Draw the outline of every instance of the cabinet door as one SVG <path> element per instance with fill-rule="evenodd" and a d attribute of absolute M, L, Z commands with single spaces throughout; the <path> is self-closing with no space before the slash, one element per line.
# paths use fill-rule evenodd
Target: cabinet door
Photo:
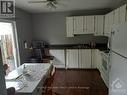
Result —
<path fill-rule="evenodd" d="M 114 11 L 113 11 L 109 13 L 108 16 L 109 28 L 109 29 L 108 33 L 111 34 L 112 28 L 114 27 L 112 27 L 114 23 Z"/>
<path fill-rule="evenodd" d="M 74 37 L 73 31 L 75 30 L 73 29 L 74 27 L 73 17 L 67 17 L 66 20 L 66 27 L 67 37 Z"/>
<path fill-rule="evenodd" d="M 83 34 L 83 16 L 76 16 L 78 17 L 74 17 L 74 34 Z"/>
<path fill-rule="evenodd" d="M 91 49 L 80 49 L 79 52 L 80 58 L 79 56 L 80 63 L 79 61 L 80 65 L 79 64 L 80 68 L 86 68 L 84 69 L 91 68 Z"/>
<path fill-rule="evenodd" d="M 94 32 L 94 16 L 87 16 L 86 21 L 87 19 L 87 32 L 86 30 L 85 34 L 93 34 Z"/>
<path fill-rule="evenodd" d="M 95 69 L 97 68 L 97 49 L 92 49 L 91 52 L 92 50 L 92 55 L 91 53 L 92 59 L 92 63 L 91 61 L 92 65 L 92 68 Z"/>
<path fill-rule="evenodd" d="M 54 66 L 58 68 L 65 68 L 65 51 L 63 50 L 50 50 L 50 55 L 54 56 L 53 63 Z"/>
<path fill-rule="evenodd" d="M 119 22 L 120 15 L 119 12 L 120 14 L 120 9 L 118 7 L 114 12 L 114 24 L 118 24 Z"/>
<path fill-rule="evenodd" d="M 119 11 L 120 9 L 120 18 L 119 19 L 120 23 L 124 23 L 126 20 L 126 4 L 124 5 L 121 7 L 120 7 Z"/>
<path fill-rule="evenodd" d="M 107 35 L 109 30 L 109 18 L 108 14 L 106 15 L 105 16 L 105 24 L 104 31 L 104 35 Z"/>
<path fill-rule="evenodd" d="M 84 16 L 83 19 L 83 30 L 84 34 L 87 33 L 87 16 Z"/>
<path fill-rule="evenodd" d="M 78 64 L 79 60 L 78 62 L 79 58 L 78 53 L 78 49 L 73 49 L 69 50 L 70 49 L 66 50 L 66 64 L 67 68 L 78 68 Z"/>
<path fill-rule="evenodd" d="M 102 15 L 98 16 L 95 16 L 95 34 L 94 32 L 95 36 L 102 36 L 104 33 L 104 16 Z"/>
<path fill-rule="evenodd" d="M 109 36 L 110 37 L 112 29 L 112 27 L 114 23 L 114 11 L 111 12 L 106 15 L 105 16 L 105 29 L 104 34 L 105 36 Z"/>

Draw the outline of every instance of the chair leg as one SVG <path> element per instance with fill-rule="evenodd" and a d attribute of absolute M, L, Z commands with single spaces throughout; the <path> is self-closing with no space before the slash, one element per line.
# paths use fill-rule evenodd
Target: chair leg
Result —
<path fill-rule="evenodd" d="M 12 88 L 8 88 L 7 91 L 7 95 L 15 95 L 15 88 L 11 87 Z"/>

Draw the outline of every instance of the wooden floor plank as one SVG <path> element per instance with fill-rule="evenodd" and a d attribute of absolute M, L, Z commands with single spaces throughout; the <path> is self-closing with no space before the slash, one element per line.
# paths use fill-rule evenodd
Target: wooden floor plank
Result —
<path fill-rule="evenodd" d="M 52 94 L 50 95 L 108 95 L 108 90 L 102 79 L 98 70 L 70 70 L 60 69 L 56 69 L 56 72 L 53 79 L 53 85 L 51 86 L 52 88 L 52 92 L 51 92 Z"/>

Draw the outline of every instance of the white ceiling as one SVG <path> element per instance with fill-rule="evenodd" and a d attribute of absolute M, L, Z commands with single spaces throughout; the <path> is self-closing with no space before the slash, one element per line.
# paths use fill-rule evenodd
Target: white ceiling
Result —
<path fill-rule="evenodd" d="M 16 4 L 16 7 L 20 8 L 29 12 L 34 13 L 49 12 L 56 12 L 67 11 L 82 10 L 87 10 L 100 9 L 109 8 L 113 8 L 117 6 L 124 1 L 126 0 L 59 0 L 60 5 L 58 5 L 56 9 L 51 9 L 46 7 L 46 4 L 40 3 L 29 3 L 27 2 L 32 0 L 15 0 Z M 35 1 L 37 0 L 33 0 Z"/>

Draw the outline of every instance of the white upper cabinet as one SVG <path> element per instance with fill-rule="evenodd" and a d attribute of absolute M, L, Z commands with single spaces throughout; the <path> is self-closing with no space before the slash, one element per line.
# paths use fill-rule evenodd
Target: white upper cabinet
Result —
<path fill-rule="evenodd" d="M 114 25 L 116 24 L 123 23 L 125 22 L 127 18 L 126 11 L 126 6 L 127 8 L 126 4 L 122 6 L 121 7 L 116 9 L 113 11 L 109 13 L 104 16 L 103 15 L 98 16 L 94 15 L 96 16 L 83 16 L 67 17 L 66 20 L 66 25 L 67 37 L 74 37 L 75 34 L 95 34 L 97 36 L 110 36 L 112 29 L 113 23 Z"/>
<path fill-rule="evenodd" d="M 124 23 L 126 20 L 126 4 L 122 6 L 121 7 L 116 9 L 114 12 L 114 24 Z"/>
<path fill-rule="evenodd" d="M 94 35 L 97 36 L 103 36 L 104 32 L 104 15 L 97 15 L 99 16 L 95 16 L 95 31 Z"/>
<path fill-rule="evenodd" d="M 114 24 L 118 24 L 119 22 L 120 15 L 119 12 L 120 14 L 120 9 L 118 8 L 114 10 Z"/>
<path fill-rule="evenodd" d="M 74 30 L 74 22 L 73 17 L 66 17 L 66 31 L 67 35 L 65 36 L 70 37 L 74 37 L 74 32 L 73 34 Z"/>
<path fill-rule="evenodd" d="M 86 35 L 87 34 L 93 34 L 94 32 L 94 16 L 86 16 L 86 21 L 87 19 L 86 23 L 87 25 L 86 29 L 87 27 L 87 31 L 84 31 Z"/>
<path fill-rule="evenodd" d="M 87 33 L 87 16 L 84 16 L 83 21 L 83 30 L 84 34 Z"/>
<path fill-rule="evenodd" d="M 108 14 L 109 26 L 109 33 L 111 33 L 113 24 L 114 24 L 114 11 L 113 11 Z"/>
<path fill-rule="evenodd" d="M 74 34 L 93 34 L 94 32 L 94 16 L 78 16 L 74 17 Z"/>
<path fill-rule="evenodd" d="M 120 23 L 124 23 L 126 20 L 126 5 L 121 6 L 120 8 L 118 8 L 111 12 L 105 15 L 105 25 L 104 34 L 105 36 L 109 36 L 110 37 L 113 25 L 120 24 Z"/>
<path fill-rule="evenodd" d="M 107 15 L 109 14 L 105 15 L 105 22 L 104 33 L 105 37 L 109 32 L 109 15 Z"/>
<path fill-rule="evenodd" d="M 105 24 L 104 35 L 106 36 L 110 36 L 111 35 L 112 27 L 114 23 L 114 11 L 111 12 L 106 15 L 105 16 Z"/>
<path fill-rule="evenodd" d="M 84 28 L 83 23 L 84 23 L 83 20 L 83 16 L 78 16 L 74 17 L 74 34 L 84 34 L 83 28 L 84 30 L 83 26 Z"/>
<path fill-rule="evenodd" d="M 106 36 L 110 36 L 111 35 L 112 27 L 114 23 L 114 11 L 113 11 L 109 13 L 105 16 L 105 28 L 104 35 Z"/>
<path fill-rule="evenodd" d="M 124 23 L 126 20 L 126 6 L 127 8 L 126 4 L 124 5 L 119 8 L 120 16 L 119 21 L 120 23 Z"/>

